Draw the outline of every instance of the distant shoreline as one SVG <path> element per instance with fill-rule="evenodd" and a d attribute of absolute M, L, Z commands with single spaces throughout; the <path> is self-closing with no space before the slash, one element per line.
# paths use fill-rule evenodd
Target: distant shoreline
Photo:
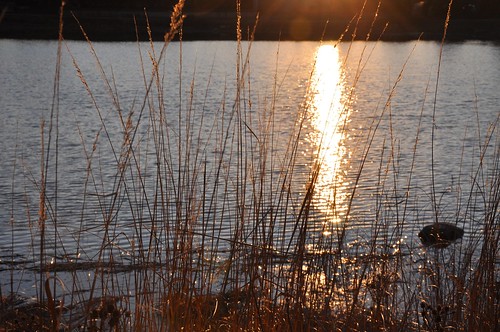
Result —
<path fill-rule="evenodd" d="M 74 14 L 92 41 L 144 41 L 148 39 L 146 19 L 143 12 L 115 12 L 79 11 Z M 254 40 L 337 40 L 344 33 L 344 40 L 352 40 L 352 29 L 346 32 L 348 21 L 334 21 L 327 23 L 322 21 L 304 20 L 287 20 L 274 18 L 270 19 L 260 18 Z M 58 16 L 54 14 L 12 12 L 6 11 L 0 24 L 0 39 L 36 39 L 49 40 L 58 38 Z M 183 40 L 236 40 L 235 24 L 236 20 L 235 14 L 220 14 L 209 15 L 187 14 L 182 35 Z M 443 20 L 426 20 L 390 23 L 384 31 L 385 23 L 381 18 L 371 31 L 371 40 L 404 41 L 417 39 L 420 35 L 422 40 L 441 40 L 443 32 Z M 453 41 L 476 40 L 500 41 L 500 19 L 458 19 L 451 21 L 447 33 L 447 40 Z M 154 40 L 162 40 L 169 27 L 169 13 L 152 12 L 147 15 Z M 63 36 L 68 40 L 83 40 L 84 37 L 78 24 L 70 13 L 65 13 Z M 255 19 L 250 14 L 242 17 L 242 37 L 248 40 L 248 32 L 252 30 Z M 365 40 L 370 28 L 370 22 L 359 24 L 355 38 Z M 135 28 L 134 17 L 137 23 L 137 34 Z"/>

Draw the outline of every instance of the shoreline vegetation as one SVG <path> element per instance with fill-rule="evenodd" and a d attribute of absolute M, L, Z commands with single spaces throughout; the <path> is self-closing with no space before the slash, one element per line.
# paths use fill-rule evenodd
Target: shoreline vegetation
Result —
<path fill-rule="evenodd" d="M 148 41 L 150 37 L 155 41 L 162 41 L 169 27 L 170 12 L 164 11 L 126 11 L 66 10 L 64 16 L 64 38 L 68 40 L 85 40 L 80 28 L 79 23 L 92 41 L 138 41 Z M 349 25 L 349 19 L 331 19 L 286 18 L 260 16 L 254 36 L 254 41 L 263 40 L 275 41 L 280 40 L 338 40 Z M 382 17 L 373 24 L 372 20 L 361 20 L 357 22 L 355 39 L 364 39 L 368 31 L 386 41 L 404 41 L 420 39 L 441 41 L 444 19 L 430 18 L 415 19 L 404 21 L 391 21 Z M 13 10 L 3 7 L 0 25 L 0 39 L 27 39 L 58 40 L 59 18 L 58 13 Z M 183 40 L 236 40 L 236 33 L 233 27 L 237 16 L 233 12 L 203 13 L 187 12 L 183 27 Z M 500 41 L 500 18 L 453 18 L 448 25 L 447 41 L 482 40 Z M 256 13 L 241 13 L 241 23 L 243 38 L 248 37 L 247 31 L 252 31 L 256 21 Z M 146 32 L 148 24 L 151 30 L 151 36 Z"/>
<path fill-rule="evenodd" d="M 413 162 L 408 172 L 399 172 L 398 144 L 392 141 L 392 126 L 386 129 L 379 125 L 391 109 L 392 97 L 404 75 L 405 63 L 379 109 L 374 110 L 367 137 L 360 137 L 361 160 L 353 162 L 354 179 L 342 213 L 338 211 L 333 197 L 327 203 L 340 220 L 311 235 L 317 182 L 325 159 L 313 160 L 300 195 L 292 191 L 298 170 L 297 160 L 309 113 L 305 103 L 298 106 L 284 155 L 275 155 L 276 98 L 281 84 L 276 74 L 276 88 L 261 113 L 257 100 L 249 100 L 253 88 L 249 55 L 252 42 L 267 34 L 277 39 L 289 39 L 280 22 L 260 20 L 256 31 L 252 30 L 254 23 L 237 9 L 235 13 L 218 18 L 220 35 L 236 41 L 235 93 L 223 96 L 222 106 L 228 101 L 234 106 L 215 111 L 212 128 L 206 139 L 199 128 L 201 109 L 192 103 L 182 104 L 165 96 L 165 87 L 173 82 L 164 77 L 166 50 L 181 30 L 184 40 L 213 36 L 203 23 L 191 27 L 180 0 L 170 15 L 148 13 L 149 22 L 131 20 L 131 13 L 74 12 L 89 38 L 87 42 L 116 117 L 101 117 L 101 104 L 75 57 L 68 51 L 77 74 L 98 118 L 96 137 L 85 138 L 81 132 L 85 175 L 79 229 L 73 236 L 78 252 L 68 252 L 60 239 L 59 203 L 67 197 L 58 188 L 59 145 L 58 134 L 60 87 L 66 83 L 60 78 L 64 40 L 81 35 L 80 27 L 70 15 L 59 18 L 37 14 L 4 15 L 0 36 L 14 38 L 59 39 L 51 118 L 41 120 L 40 175 L 32 175 L 38 196 L 36 216 L 29 216 L 33 242 L 27 244 L 37 265 L 32 271 L 23 270 L 24 278 L 33 277 L 36 299 L 27 300 L 18 294 L 16 281 L 0 289 L 0 331 L 405 331 L 496 331 L 500 326 L 500 283 L 498 275 L 500 205 L 499 118 L 489 125 L 485 140 L 479 139 L 480 161 L 472 160 L 475 173 L 459 178 L 474 184 L 460 193 L 467 206 L 457 204 L 456 215 L 443 216 L 435 182 L 423 190 L 428 194 L 432 212 L 428 221 L 436 225 L 444 219 L 468 232 L 459 243 L 430 248 L 410 247 L 404 240 L 406 228 L 418 226 L 408 200 L 422 186 L 413 177 Z M 137 40 L 136 33 L 152 32 L 138 39 L 163 40 L 164 44 L 149 43 L 149 59 L 141 60 L 144 91 L 128 114 L 120 104 L 113 76 L 102 67 L 92 42 L 100 40 Z M 376 192 L 368 235 L 357 238 L 350 226 L 364 217 L 351 213 L 359 179 L 370 175 L 363 173 L 375 135 L 384 130 L 389 131 L 391 140 L 381 153 Z M 436 23 L 436 35 L 429 34 L 422 37 L 441 40 L 441 53 L 446 39 L 453 40 L 463 26 L 448 25 L 450 10 L 445 20 Z M 130 256 L 120 256 L 121 248 L 116 238 L 124 231 L 119 217 L 127 211 L 134 217 L 128 222 Z M 412 163 L 420 149 L 431 149 L 432 168 L 439 157 L 434 155 L 436 126 L 432 125 L 431 144 L 420 143 L 420 121 L 415 133 Z M 333 38 L 347 28 L 321 36 L 325 26 L 297 22 L 297 32 L 309 31 L 317 39 Z M 100 241 L 98 252 L 89 262 L 83 260 L 86 237 L 96 235 Z M 348 91 L 342 113 L 347 112 L 364 65 L 360 60 L 355 79 Z M 95 229 L 84 219 L 93 197 L 99 202 Z M 111 164 L 101 165 L 99 146 L 108 144 L 113 150 Z M 420 119 L 429 115 L 435 124 L 439 75 L 436 76 L 433 115 L 420 113 Z M 358 38 L 365 38 L 364 25 L 359 19 L 351 24 Z M 387 31 L 382 35 L 395 40 L 419 37 Z M 372 26 L 373 19 L 368 17 L 367 29 L 377 40 L 381 27 Z M 14 253 L 5 264 L 12 272 L 16 269 Z M 187 91 L 189 102 L 195 93 L 209 94 L 205 91 Z M 331 136 L 346 129 L 339 122 Z M 118 137 L 107 128 L 119 125 Z M 250 43 L 245 50 L 247 25 Z M 228 235 L 222 236 L 222 227 L 228 228 Z M 327 147 L 319 143 L 318 152 Z M 11 220 L 12 225 L 26 220 Z M 179 116 L 168 120 L 169 113 Z M 325 143 L 331 137 L 322 134 Z M 119 260 L 129 262 L 126 268 Z"/>

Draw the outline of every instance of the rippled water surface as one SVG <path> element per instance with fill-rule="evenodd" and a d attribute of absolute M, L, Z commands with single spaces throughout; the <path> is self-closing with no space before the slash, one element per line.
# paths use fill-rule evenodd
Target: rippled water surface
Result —
<path fill-rule="evenodd" d="M 374 221 L 386 224 L 404 220 L 408 231 L 402 237 L 414 247 L 416 230 L 436 217 L 444 221 L 483 220 L 481 200 L 471 183 L 485 186 L 492 181 L 488 172 L 498 166 L 497 120 L 500 113 L 500 44 L 471 42 L 445 44 L 441 58 L 439 42 L 373 43 L 257 42 L 237 48 L 236 42 L 197 42 L 171 43 L 159 65 L 157 78 L 151 79 L 153 67 L 149 57 L 159 57 L 162 44 L 155 44 L 154 54 L 149 44 L 125 43 L 94 43 L 94 50 L 82 42 L 65 42 L 62 47 L 59 81 L 55 84 L 58 42 L 0 40 L 0 208 L 0 260 L 30 267 L 39 261 L 40 229 L 39 207 L 42 170 L 47 170 L 46 236 L 49 259 L 70 257 L 93 261 L 103 246 L 125 257 L 133 257 L 138 234 L 168 247 L 166 229 L 158 225 L 179 220 L 168 216 L 185 214 L 205 222 L 189 224 L 194 235 L 207 232 L 229 241 L 243 222 L 258 224 L 273 216 L 276 230 L 275 245 L 285 247 L 294 236 L 294 224 L 312 177 L 316 180 L 312 202 L 310 239 L 330 235 L 339 224 L 348 223 L 350 228 L 369 233 Z M 209 246 L 228 246 L 222 240 Z M 7 275 L 2 276 L 1 283 L 10 284 Z M 5 273 L 12 264 L 0 268 Z M 132 141 L 133 153 L 126 147 Z"/>

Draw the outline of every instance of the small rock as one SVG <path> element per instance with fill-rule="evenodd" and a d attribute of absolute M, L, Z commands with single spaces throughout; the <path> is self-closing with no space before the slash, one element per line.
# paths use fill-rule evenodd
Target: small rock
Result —
<path fill-rule="evenodd" d="M 439 222 L 426 226 L 420 231 L 418 235 L 423 245 L 429 247 L 444 248 L 448 246 L 457 240 L 463 237 L 464 233 L 464 230 L 450 223 Z"/>

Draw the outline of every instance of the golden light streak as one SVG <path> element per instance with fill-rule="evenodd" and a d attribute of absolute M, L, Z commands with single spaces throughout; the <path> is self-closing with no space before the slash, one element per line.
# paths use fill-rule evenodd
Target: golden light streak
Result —
<path fill-rule="evenodd" d="M 311 136 L 311 140 L 316 149 L 315 156 L 321 168 L 316 184 L 315 201 L 321 212 L 325 214 L 328 222 L 340 222 L 344 216 L 346 208 L 346 199 L 344 174 L 342 167 L 346 152 L 343 142 L 346 135 L 345 127 L 349 119 L 349 110 L 343 101 L 343 95 L 345 91 L 343 70 L 338 48 L 333 45 L 323 45 L 318 48 L 312 80 L 312 88 L 313 96 L 311 100 L 312 123 L 313 129 Z"/>

